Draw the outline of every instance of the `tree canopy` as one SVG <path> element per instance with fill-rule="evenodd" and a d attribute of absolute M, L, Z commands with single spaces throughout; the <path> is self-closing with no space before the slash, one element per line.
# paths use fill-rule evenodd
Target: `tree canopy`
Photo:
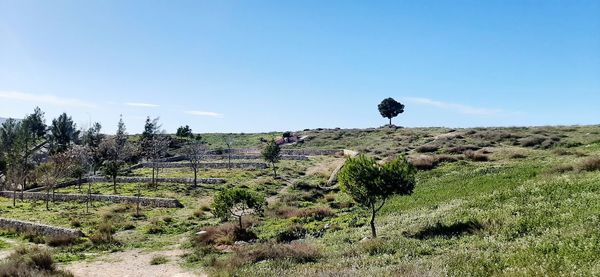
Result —
<path fill-rule="evenodd" d="M 274 176 L 276 177 L 277 176 L 276 167 L 276 163 L 278 163 L 280 159 L 281 155 L 281 153 L 280 155 L 281 150 L 280 146 L 272 139 L 273 140 L 269 141 L 261 153 L 264 160 L 271 164 L 274 172 Z"/>
<path fill-rule="evenodd" d="M 388 198 L 394 195 L 408 195 L 412 194 L 415 184 L 415 169 L 405 158 L 401 157 L 388 162 L 383 165 L 379 165 L 374 159 L 363 155 L 353 158 L 349 158 L 339 173 L 338 178 L 341 189 L 348 194 L 358 203 L 365 208 L 370 209 L 372 214 L 371 221 L 372 236 L 376 238 L 375 221 L 376 213 L 382 208 Z"/>
<path fill-rule="evenodd" d="M 213 209 L 214 214 L 224 220 L 226 220 L 233 216 L 238 219 L 239 229 L 243 229 L 242 222 L 242 216 L 250 214 L 262 214 L 264 207 L 266 204 L 265 196 L 260 193 L 248 189 L 236 188 L 231 189 L 226 189 L 216 194 L 214 198 Z"/>
<path fill-rule="evenodd" d="M 382 117 L 390 119 L 389 120 L 389 125 L 392 125 L 392 121 L 391 119 L 404 112 L 404 107 L 405 107 L 402 103 L 398 102 L 392 98 L 385 98 L 378 106 L 379 111 L 382 116 Z"/>

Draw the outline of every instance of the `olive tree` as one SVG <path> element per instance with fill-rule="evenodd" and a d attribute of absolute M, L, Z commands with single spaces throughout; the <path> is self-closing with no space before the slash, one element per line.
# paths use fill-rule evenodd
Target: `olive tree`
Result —
<path fill-rule="evenodd" d="M 392 125 L 392 118 L 404 112 L 404 107 L 405 107 L 402 103 L 398 102 L 392 98 L 385 98 L 378 106 L 379 111 L 382 116 L 382 117 L 390 119 L 389 120 L 389 125 Z"/>
<path fill-rule="evenodd" d="M 389 198 L 395 195 L 408 195 L 412 194 L 415 184 L 415 168 L 403 157 L 398 158 L 382 165 L 378 164 L 374 159 L 363 155 L 353 158 L 349 158 L 339 173 L 338 179 L 342 190 L 353 198 L 357 203 L 366 208 L 371 212 L 371 218 L 370 222 L 372 237 L 376 238 L 375 218 L 377 213 L 384 205 Z"/>
<path fill-rule="evenodd" d="M 239 188 L 234 188 L 232 189 L 226 189 L 216 194 L 214 198 L 213 209 L 214 214 L 224 220 L 234 217 L 238 220 L 239 230 L 243 230 L 242 219 L 243 216 L 251 214 L 262 214 L 266 201 L 264 195 L 251 190 Z"/>
<path fill-rule="evenodd" d="M 281 156 L 280 152 L 281 152 L 280 146 L 272 139 L 273 140 L 269 141 L 265 147 L 262 152 L 263 159 L 267 162 L 270 163 L 273 169 L 275 179 L 277 176 L 277 169 L 276 165 L 279 161 Z"/>

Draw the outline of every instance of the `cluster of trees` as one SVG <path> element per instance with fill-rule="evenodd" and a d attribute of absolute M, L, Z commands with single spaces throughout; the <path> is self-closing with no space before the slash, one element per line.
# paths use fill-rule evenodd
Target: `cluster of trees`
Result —
<path fill-rule="evenodd" d="M 100 132 L 101 126 L 97 123 L 87 130 L 79 130 L 71 117 L 64 113 L 53 119 L 48 127 L 45 122 L 45 113 L 36 107 L 32 113 L 25 116 L 23 120 L 8 119 L 0 127 L 0 181 L 3 189 L 10 189 L 14 190 L 13 204 L 16 204 L 16 193 L 19 189 L 22 193 L 27 187 L 40 185 L 46 186 L 48 193 L 57 181 L 69 177 L 75 178 L 80 181 L 87 172 L 97 169 L 101 160 L 97 147 L 102 139 Z"/>
<path fill-rule="evenodd" d="M 95 123 L 87 129 L 79 129 L 70 116 L 64 113 L 52 120 L 50 126 L 46 125 L 44 112 L 37 107 L 33 113 L 25 116 L 23 120 L 8 119 L 0 127 L 0 182 L 3 190 L 10 189 L 14 191 L 13 204 L 16 204 L 16 196 L 18 191 L 22 192 L 30 187 L 43 186 L 48 194 L 54 190 L 56 184 L 69 178 L 76 178 L 80 192 L 82 180 L 86 175 L 94 175 L 99 171 L 112 180 L 114 193 L 118 193 L 117 188 L 117 177 L 125 173 L 128 164 L 136 162 L 143 157 L 153 163 L 153 177 L 158 176 L 159 170 L 158 163 L 167 153 L 171 138 L 163 132 L 157 118 L 152 120 L 148 117 L 140 142 L 130 142 L 122 116 L 119 120 L 115 136 L 101 134 L 102 127 L 99 123 Z M 87 194 L 91 194 L 91 188 L 88 184 Z"/>

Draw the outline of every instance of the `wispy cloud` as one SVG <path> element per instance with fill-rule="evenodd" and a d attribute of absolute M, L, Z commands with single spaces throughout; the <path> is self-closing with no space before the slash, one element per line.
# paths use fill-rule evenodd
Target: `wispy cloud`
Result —
<path fill-rule="evenodd" d="M 203 111 L 192 110 L 188 111 L 185 111 L 186 114 L 198 116 L 202 116 L 218 118 L 223 118 L 224 116 L 223 114 L 214 112 L 207 111 Z"/>
<path fill-rule="evenodd" d="M 124 105 L 135 107 L 153 108 L 159 107 L 159 105 L 155 104 L 146 103 L 136 102 L 128 102 Z"/>
<path fill-rule="evenodd" d="M 461 104 L 451 103 L 434 100 L 428 98 L 410 97 L 403 98 L 406 102 L 418 105 L 422 105 L 431 106 L 439 108 L 444 109 L 455 111 L 464 114 L 474 115 L 489 116 L 493 116 L 506 114 L 507 112 L 501 109 L 492 109 L 480 107 L 475 107 Z"/>
<path fill-rule="evenodd" d="M 97 107 L 94 104 L 81 100 L 73 98 L 65 98 L 53 95 L 45 94 L 35 94 L 13 91 L 0 91 L 0 99 L 10 100 L 15 101 L 35 103 L 46 104 L 63 107 L 93 108 Z"/>

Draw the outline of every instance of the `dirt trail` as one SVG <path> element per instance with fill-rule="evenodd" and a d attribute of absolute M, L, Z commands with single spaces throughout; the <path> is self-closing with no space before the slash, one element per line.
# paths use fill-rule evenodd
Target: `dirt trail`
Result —
<path fill-rule="evenodd" d="M 143 252 L 139 250 L 131 250 L 122 252 L 112 253 L 102 257 L 95 261 L 87 262 L 77 262 L 62 267 L 71 272 L 76 276 L 102 277 L 107 276 L 134 277 L 150 276 L 173 277 L 186 277 L 199 276 L 206 277 L 207 275 L 200 272 L 196 272 L 184 269 L 178 265 L 179 257 L 185 253 L 181 250 L 173 250 L 150 252 Z M 164 256 L 168 258 L 168 263 L 157 265 L 149 265 L 152 258 L 159 255 Z"/>

